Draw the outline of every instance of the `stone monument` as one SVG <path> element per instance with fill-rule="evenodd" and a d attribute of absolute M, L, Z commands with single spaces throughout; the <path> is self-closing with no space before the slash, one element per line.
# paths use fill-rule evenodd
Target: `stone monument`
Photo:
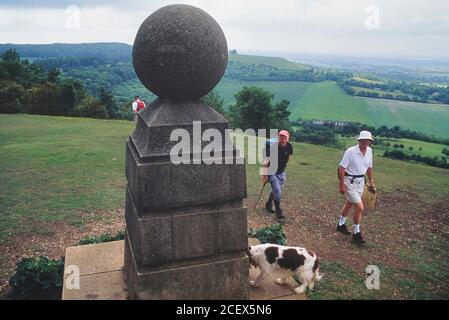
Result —
<path fill-rule="evenodd" d="M 245 166 L 239 153 L 233 146 L 222 142 L 222 164 L 193 163 L 173 164 L 169 153 L 178 142 L 169 139 L 173 130 L 181 128 L 188 131 L 192 146 L 194 142 L 194 122 L 201 121 L 201 134 L 208 129 L 217 129 L 224 138 L 229 124 L 226 119 L 199 99 L 210 92 L 220 80 L 226 68 L 228 56 L 226 39 L 220 27 L 214 19 L 201 9 L 187 5 L 171 5 L 159 9 L 148 17 L 139 28 L 133 47 L 133 61 L 135 70 L 143 85 L 159 97 L 139 113 L 136 126 L 126 143 L 126 206 L 125 269 L 129 298 L 134 299 L 248 299 L 248 262 L 245 252 L 247 248 L 247 212 L 242 203 L 247 194 Z M 192 147 L 187 156 L 193 160 L 208 142 L 200 141 L 200 149 Z"/>

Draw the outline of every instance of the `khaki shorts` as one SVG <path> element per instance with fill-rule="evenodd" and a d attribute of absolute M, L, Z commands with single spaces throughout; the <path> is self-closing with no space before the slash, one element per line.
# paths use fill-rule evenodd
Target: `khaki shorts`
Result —
<path fill-rule="evenodd" d="M 346 192 L 345 193 L 346 197 L 350 203 L 358 203 L 362 202 L 361 198 L 363 194 L 364 188 L 365 179 L 363 178 L 354 178 L 346 176 L 344 178 L 344 183 L 346 188 Z M 352 178 L 353 179 L 353 183 L 351 185 L 351 183 Z"/>

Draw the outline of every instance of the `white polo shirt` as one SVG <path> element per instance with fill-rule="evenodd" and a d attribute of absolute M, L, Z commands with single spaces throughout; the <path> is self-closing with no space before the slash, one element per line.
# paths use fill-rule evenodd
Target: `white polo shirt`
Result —
<path fill-rule="evenodd" d="M 344 168 L 347 173 L 351 175 L 365 175 L 368 169 L 368 168 L 372 168 L 373 164 L 372 149 L 368 146 L 365 155 L 362 154 L 360 150 L 359 145 L 355 145 L 355 146 L 348 148 L 345 153 L 339 165 Z"/>

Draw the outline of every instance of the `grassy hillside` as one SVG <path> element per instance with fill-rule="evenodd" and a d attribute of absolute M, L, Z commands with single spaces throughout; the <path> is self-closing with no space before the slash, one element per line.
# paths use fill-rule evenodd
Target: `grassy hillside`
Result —
<path fill-rule="evenodd" d="M 354 247 L 345 236 L 335 233 L 335 226 L 343 199 L 338 193 L 335 171 L 343 151 L 325 147 L 293 143 L 294 154 L 287 168 L 287 179 L 282 203 L 287 217 L 285 228 L 289 245 L 302 245 L 317 253 L 322 261 L 321 272 L 325 273 L 324 279 L 309 296 L 313 299 L 405 299 L 424 298 L 449 299 L 449 287 L 446 280 L 449 276 L 448 254 L 449 170 L 375 157 L 375 175 L 380 194 L 378 209 L 373 212 L 367 212 L 363 219 L 362 231 L 369 242 L 365 248 Z M 90 229 L 91 235 L 98 234 L 99 226 L 112 219 L 111 208 L 123 210 L 125 182 L 124 173 L 124 142 L 134 126 L 132 122 L 23 115 L 0 115 L 0 227 L 1 243 L 0 260 L 0 281 L 5 284 L 16 262 L 23 256 L 52 253 L 54 257 L 63 256 L 65 246 L 71 245 Z M 248 196 L 246 201 L 249 227 L 257 228 L 275 223 L 274 217 L 264 211 L 262 199 L 257 209 L 253 209 L 260 187 L 257 165 L 247 165 Z M 381 270 L 381 290 L 369 290 L 365 289 L 363 272 L 368 264 L 376 264 Z M 265 188 L 263 198 L 268 196 L 269 188 Z"/>
<path fill-rule="evenodd" d="M 24 115 L 0 115 L 0 184 L 0 240 L 7 238 L 9 233 L 17 234 L 33 228 L 33 221 L 55 221 L 62 220 L 77 223 L 81 220 L 76 213 L 80 211 L 114 208 L 122 205 L 123 199 L 124 141 L 133 128 L 133 122 L 121 121 L 95 120 L 82 118 L 54 117 Z M 32 223 L 22 223 L 26 220 Z"/>
<path fill-rule="evenodd" d="M 287 59 L 279 57 L 271 57 L 250 55 L 236 54 L 229 54 L 228 61 L 234 61 L 246 64 L 260 64 L 272 66 L 280 69 L 295 70 L 307 70 L 312 68 L 306 65 L 287 60 Z"/>

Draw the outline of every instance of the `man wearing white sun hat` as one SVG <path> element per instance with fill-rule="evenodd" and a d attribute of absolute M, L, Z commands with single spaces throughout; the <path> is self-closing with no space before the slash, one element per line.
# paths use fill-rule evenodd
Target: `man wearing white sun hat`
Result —
<path fill-rule="evenodd" d="M 338 170 L 339 182 L 339 189 L 340 193 L 345 194 L 346 198 L 345 204 L 341 211 L 340 219 L 336 230 L 346 235 L 351 235 L 346 226 L 345 222 L 351 208 L 355 206 L 355 212 L 353 216 L 354 226 L 352 237 L 352 241 L 357 244 L 363 244 L 365 242 L 360 231 L 360 224 L 364 207 L 363 203 L 361 199 L 363 193 L 365 182 L 365 174 L 367 174 L 369 181 L 369 185 L 375 189 L 373 174 L 373 161 L 372 150 L 369 146 L 374 140 L 369 131 L 361 131 L 358 138 L 358 145 L 351 147 L 346 150 L 342 159 Z"/>

